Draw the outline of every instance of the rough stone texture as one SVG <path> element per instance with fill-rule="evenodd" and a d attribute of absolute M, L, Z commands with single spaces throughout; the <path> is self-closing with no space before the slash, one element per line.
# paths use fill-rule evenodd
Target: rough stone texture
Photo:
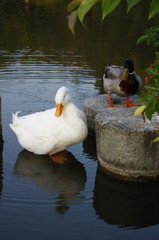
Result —
<path fill-rule="evenodd" d="M 87 117 L 88 127 L 90 132 L 95 133 L 95 118 L 96 114 L 108 108 L 109 106 L 107 99 L 107 94 L 102 94 L 104 95 L 99 95 L 95 97 L 90 98 L 85 101 L 84 107 L 84 111 Z M 121 108 L 125 108 L 125 102 L 126 98 L 124 97 L 119 97 L 114 94 L 112 94 L 113 100 L 114 105 Z M 136 95 L 135 95 L 130 98 L 132 102 L 134 102 L 138 100 L 138 96 Z"/>
<path fill-rule="evenodd" d="M 134 117 L 133 115 L 135 108 L 126 108 L 121 102 L 120 108 L 107 108 L 107 96 L 104 95 L 100 95 L 92 99 L 88 99 L 85 104 L 85 112 L 87 116 L 89 129 L 95 132 L 96 137 L 97 155 L 100 168 L 104 171 L 113 176 L 127 180 L 134 181 L 144 181 L 159 178 L 159 143 L 152 143 L 155 137 L 159 136 L 159 118 L 156 116 L 153 117 L 152 123 L 149 121 L 144 122 L 141 116 Z"/>

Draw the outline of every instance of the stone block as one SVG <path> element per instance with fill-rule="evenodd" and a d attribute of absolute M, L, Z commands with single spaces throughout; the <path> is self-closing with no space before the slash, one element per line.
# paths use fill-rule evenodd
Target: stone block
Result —
<path fill-rule="evenodd" d="M 152 122 L 148 121 L 144 122 L 141 115 L 134 117 L 135 107 L 131 108 L 126 108 L 121 102 L 121 106 L 117 108 L 107 108 L 107 100 L 106 96 L 99 95 L 93 99 L 87 101 L 85 105 L 85 112 L 87 116 L 88 121 L 88 125 L 90 129 L 95 132 L 96 139 L 97 155 L 99 166 L 102 170 L 108 174 L 118 178 L 130 181 L 147 181 L 157 179 L 159 178 L 159 143 L 152 143 L 155 137 L 159 136 L 159 118 L 157 115 L 153 117 Z M 106 101 L 104 103 L 101 101 Z"/>
<path fill-rule="evenodd" d="M 106 109 L 108 109 L 109 105 L 107 99 L 107 94 L 102 94 L 104 95 L 100 95 L 87 99 L 85 102 L 84 107 L 84 111 L 87 117 L 88 126 L 89 130 L 91 133 L 95 133 L 95 118 L 96 114 Z M 112 94 L 113 102 L 114 105 L 117 105 L 117 107 L 124 108 L 125 108 L 125 102 L 126 98 L 124 97 L 119 97 L 114 94 Z M 136 95 L 135 95 L 131 97 L 131 101 L 134 102 L 138 100 L 138 96 Z"/>

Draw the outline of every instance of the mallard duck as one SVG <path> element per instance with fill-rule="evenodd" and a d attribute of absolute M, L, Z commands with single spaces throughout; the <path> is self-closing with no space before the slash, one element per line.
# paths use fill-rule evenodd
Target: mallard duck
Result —
<path fill-rule="evenodd" d="M 128 59 L 124 61 L 124 66 L 108 65 L 106 66 L 105 71 L 103 77 L 103 82 L 104 88 L 108 95 L 109 108 L 110 107 L 114 107 L 112 100 L 111 94 L 115 94 L 122 97 L 126 97 L 126 105 L 127 107 L 131 107 L 136 106 L 135 104 L 131 103 L 129 96 L 131 96 L 137 93 L 138 93 L 142 86 L 142 81 L 140 77 L 135 73 L 134 68 L 134 63 L 132 59 Z"/>
<path fill-rule="evenodd" d="M 20 117 L 18 115 L 19 112 L 13 114 L 11 128 L 15 133 L 21 146 L 31 152 L 38 154 L 49 154 L 49 156 L 64 150 L 70 146 L 82 142 L 86 137 L 88 132 L 87 127 L 87 123 L 85 114 L 73 104 L 69 89 L 63 86 L 56 92 L 55 100 L 57 107 L 49 110 L 38 112 L 28 115 Z"/>

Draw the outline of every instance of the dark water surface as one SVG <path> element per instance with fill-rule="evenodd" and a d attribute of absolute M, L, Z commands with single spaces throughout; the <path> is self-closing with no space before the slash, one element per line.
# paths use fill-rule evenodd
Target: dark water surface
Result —
<path fill-rule="evenodd" d="M 101 24 L 100 19 L 100 12 L 91 12 L 85 20 L 86 28 L 82 27 L 78 22 L 75 37 L 72 36 L 67 27 L 66 10 L 67 1 L 49 1 L 32 0 L 29 6 L 25 7 L 23 1 L 17 0 L 9 1 L 1 0 L 0 7 L 0 93 L 2 100 L 2 114 L 4 143 L 0 158 L 0 239 L 5 240 L 15 239 L 20 240 L 84 239 L 159 239 L 159 183 L 143 184 L 132 184 L 120 182 L 110 178 L 101 173 L 97 166 L 95 140 L 93 136 L 89 136 L 84 143 L 72 146 L 68 149 L 70 153 L 70 161 L 62 167 L 53 163 L 46 157 L 34 155 L 22 149 L 9 126 L 13 112 L 20 111 L 22 115 L 55 107 L 54 97 L 58 88 L 65 84 L 70 90 L 75 104 L 82 109 L 85 99 L 103 92 L 102 83 L 102 76 L 103 70 L 108 61 L 121 65 L 126 57 L 132 57 L 135 62 L 136 71 L 144 78 L 144 70 L 153 59 L 153 51 L 144 44 L 137 46 L 136 41 L 146 27 L 153 23 L 146 21 L 148 6 L 148 2 L 139 5 L 128 15 L 124 15 L 126 6 L 122 5 Z M 153 19 L 154 24 L 158 19 Z"/>

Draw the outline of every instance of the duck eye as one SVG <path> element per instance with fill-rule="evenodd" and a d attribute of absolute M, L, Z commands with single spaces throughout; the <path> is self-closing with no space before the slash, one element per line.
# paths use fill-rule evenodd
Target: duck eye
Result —
<path fill-rule="evenodd" d="M 66 100 L 66 93 L 63 97 L 63 102 L 62 100 L 63 104 Z"/>

